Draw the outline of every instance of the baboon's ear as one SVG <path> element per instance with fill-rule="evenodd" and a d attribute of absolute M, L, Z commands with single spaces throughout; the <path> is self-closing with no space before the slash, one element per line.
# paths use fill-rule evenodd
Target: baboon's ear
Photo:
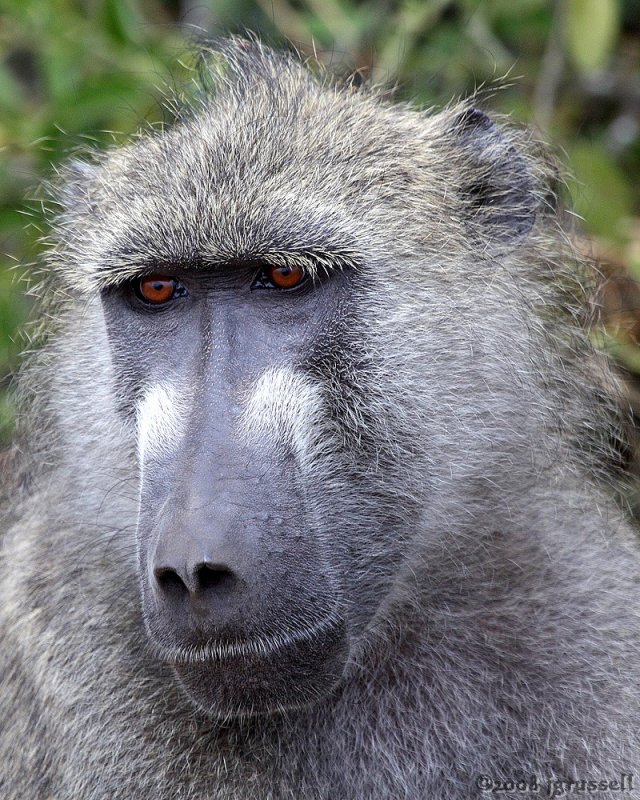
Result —
<path fill-rule="evenodd" d="M 480 225 L 493 240 L 505 243 L 514 243 L 528 234 L 535 221 L 538 203 L 535 191 L 535 181 L 525 157 L 519 153 L 506 134 L 484 112 L 470 107 L 455 117 L 453 126 L 457 143 L 464 150 L 466 165 L 463 171 L 463 181 L 460 190 L 465 209 L 474 225 Z"/>

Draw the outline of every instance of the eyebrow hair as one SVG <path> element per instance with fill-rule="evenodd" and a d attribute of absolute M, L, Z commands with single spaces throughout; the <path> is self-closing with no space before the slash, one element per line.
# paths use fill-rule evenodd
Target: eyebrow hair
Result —
<path fill-rule="evenodd" d="M 154 254 L 127 245 L 117 249 L 107 256 L 97 269 L 94 278 L 94 284 L 99 291 L 120 285 L 153 272 L 164 271 L 204 270 L 265 265 L 284 266 L 295 264 L 304 267 L 312 277 L 326 275 L 347 269 L 358 270 L 363 262 L 363 255 L 353 247 L 328 243 L 324 244 L 314 243 L 306 246 L 298 244 L 288 247 L 284 245 L 249 248 L 243 251 L 222 253 L 210 252 L 202 253 L 194 252 Z"/>

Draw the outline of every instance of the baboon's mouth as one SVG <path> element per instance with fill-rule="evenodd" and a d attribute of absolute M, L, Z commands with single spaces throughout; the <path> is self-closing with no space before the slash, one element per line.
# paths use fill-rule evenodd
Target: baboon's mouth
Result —
<path fill-rule="evenodd" d="M 343 618 L 336 616 L 328 616 L 303 628 L 287 630 L 262 636 L 258 635 L 251 638 L 230 640 L 221 638 L 208 640 L 204 643 L 178 646 L 168 650 L 162 649 L 157 653 L 161 659 L 174 665 L 191 665 L 237 661 L 258 661 L 276 656 L 293 648 L 311 644 L 332 636 L 335 631 L 343 631 L 345 626 Z"/>
<path fill-rule="evenodd" d="M 311 704 L 330 692 L 343 675 L 349 649 L 344 620 L 329 620 L 313 628 L 279 637 L 258 638 L 243 642 L 210 642 L 205 646 L 177 649 L 163 659 L 171 664 L 182 686 L 196 706 L 211 716 L 235 716 L 265 713 Z"/>

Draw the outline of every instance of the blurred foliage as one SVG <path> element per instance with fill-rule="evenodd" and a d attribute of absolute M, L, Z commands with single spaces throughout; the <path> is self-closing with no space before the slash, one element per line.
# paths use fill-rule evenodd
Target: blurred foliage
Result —
<path fill-rule="evenodd" d="M 573 202 L 597 248 L 613 265 L 610 295 L 612 329 L 605 339 L 632 371 L 640 368 L 636 347 L 640 324 L 618 324 L 617 304 L 623 306 L 628 277 L 640 273 L 640 0 L 320 0 L 0 0 L 0 443 L 7 440 L 13 425 L 13 410 L 4 390 L 23 344 L 15 337 L 28 312 L 28 301 L 19 278 L 36 259 L 45 219 L 35 197 L 39 183 L 55 172 L 56 165 L 77 148 L 110 143 L 137 128 L 143 119 L 163 119 L 159 100 L 165 89 L 184 80 L 185 37 L 204 29 L 216 35 L 250 29 L 275 45 L 286 40 L 333 67 L 347 65 L 374 81 L 397 82 L 400 95 L 436 106 L 482 86 L 504 84 L 502 89 L 487 94 L 485 102 L 523 122 L 535 125 L 567 155 Z"/>

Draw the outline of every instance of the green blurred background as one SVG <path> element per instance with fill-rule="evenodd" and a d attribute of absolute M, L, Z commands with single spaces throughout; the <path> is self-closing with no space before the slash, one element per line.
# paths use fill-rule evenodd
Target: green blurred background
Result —
<path fill-rule="evenodd" d="M 143 119 L 162 120 L 162 92 L 189 78 L 187 37 L 204 28 L 215 35 L 249 29 L 274 44 L 287 40 L 331 66 L 356 68 L 364 76 L 397 84 L 400 97 L 411 97 L 426 105 L 439 105 L 484 85 L 507 84 L 486 98 L 488 106 L 510 113 L 516 121 L 536 125 L 560 153 L 571 174 L 569 185 L 575 209 L 584 221 L 581 226 L 603 264 L 608 279 L 602 294 L 605 328 L 599 337 L 626 369 L 630 400 L 639 410 L 634 378 L 640 371 L 640 293 L 633 277 L 640 274 L 640 0 L 384 0 L 38 0 L 0 0 L 0 448 L 11 436 L 15 415 L 7 388 L 20 351 L 29 344 L 17 333 L 30 311 L 24 278 L 34 268 L 46 229 L 37 187 L 76 149 L 116 142 L 139 127 Z"/>

